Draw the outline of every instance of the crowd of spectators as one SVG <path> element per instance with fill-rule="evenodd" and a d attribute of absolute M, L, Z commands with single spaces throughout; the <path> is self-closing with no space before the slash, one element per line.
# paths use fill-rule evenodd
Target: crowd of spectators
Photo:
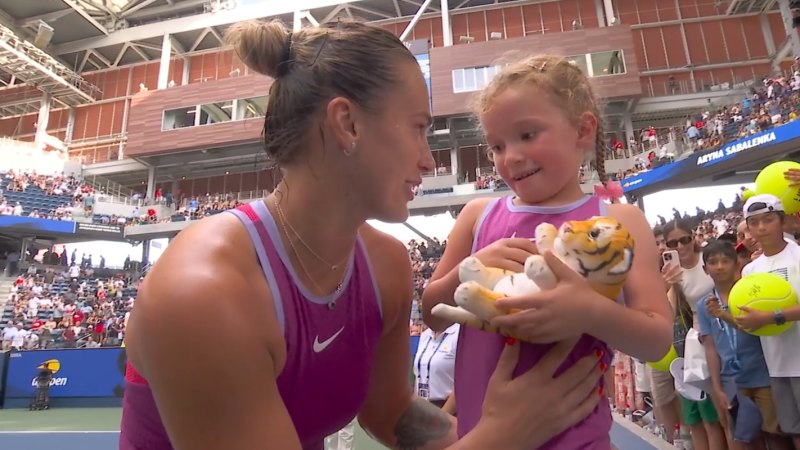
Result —
<path fill-rule="evenodd" d="M 59 266 L 31 264 L 25 273 L 18 275 L 7 295 L 2 311 L 2 319 L 6 322 L 2 332 L 2 350 L 13 349 L 90 348 L 121 345 L 128 317 L 135 301 L 136 285 L 139 280 L 132 279 L 129 274 L 122 273 L 107 277 L 96 277 L 90 263 L 84 258 L 80 265 L 74 262 L 69 266 Z"/>

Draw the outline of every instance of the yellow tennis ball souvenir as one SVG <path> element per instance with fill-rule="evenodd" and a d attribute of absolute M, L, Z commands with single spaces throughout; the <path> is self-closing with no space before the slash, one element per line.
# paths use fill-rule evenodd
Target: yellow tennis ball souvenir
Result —
<path fill-rule="evenodd" d="M 676 349 L 672 345 L 668 352 L 661 360 L 653 362 L 649 362 L 646 364 L 654 369 L 663 372 L 669 372 L 671 363 L 675 360 L 678 356 Z"/>
<path fill-rule="evenodd" d="M 731 314 L 736 319 L 744 314 L 740 307 L 744 306 L 757 311 L 770 312 L 777 310 L 784 310 L 798 304 L 798 297 L 790 283 L 778 275 L 767 273 L 759 273 L 746 276 L 739 280 L 733 287 L 729 295 L 728 302 Z M 782 325 L 769 324 L 748 333 L 758 336 L 774 336 L 782 333 L 793 326 L 793 322 L 788 322 Z"/>
<path fill-rule="evenodd" d="M 790 169 L 800 169 L 800 163 L 792 161 L 778 161 L 767 166 L 760 171 L 755 180 L 755 191 L 759 194 L 771 194 L 778 198 L 781 202 L 784 208 L 786 214 L 794 214 L 800 212 L 800 187 L 789 187 L 790 182 L 785 178 L 784 173 Z"/>

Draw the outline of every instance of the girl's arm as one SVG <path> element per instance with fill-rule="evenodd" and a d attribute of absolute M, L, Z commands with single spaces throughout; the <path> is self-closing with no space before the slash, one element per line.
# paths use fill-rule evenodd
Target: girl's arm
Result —
<path fill-rule="evenodd" d="M 665 291 L 653 287 L 663 285 L 663 280 L 656 263 L 658 256 L 654 237 L 644 214 L 635 205 L 615 204 L 608 207 L 609 215 L 617 219 L 628 229 L 635 241 L 633 264 L 624 287 L 625 307 L 612 301 L 596 302 L 592 313 L 593 320 L 589 321 L 587 333 L 606 342 L 609 346 L 633 357 L 648 361 L 658 361 L 666 354 L 672 343 L 673 313 Z"/>

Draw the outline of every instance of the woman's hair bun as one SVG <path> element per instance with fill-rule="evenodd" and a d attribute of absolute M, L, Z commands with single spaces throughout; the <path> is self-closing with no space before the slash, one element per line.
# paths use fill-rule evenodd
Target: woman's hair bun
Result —
<path fill-rule="evenodd" d="M 225 32 L 225 42 L 233 47 L 239 58 L 251 69 L 261 74 L 277 79 L 278 67 L 285 57 L 286 43 L 289 36 L 289 31 L 282 22 L 276 20 L 266 21 L 247 21 L 234 24 Z"/>

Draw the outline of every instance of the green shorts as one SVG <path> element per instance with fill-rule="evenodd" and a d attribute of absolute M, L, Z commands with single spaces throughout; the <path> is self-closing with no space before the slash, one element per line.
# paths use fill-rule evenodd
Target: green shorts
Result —
<path fill-rule="evenodd" d="M 700 402 L 689 400 L 679 395 L 681 410 L 682 421 L 688 426 L 693 426 L 702 422 L 713 423 L 719 423 L 719 418 L 713 403 L 710 397 Z"/>

